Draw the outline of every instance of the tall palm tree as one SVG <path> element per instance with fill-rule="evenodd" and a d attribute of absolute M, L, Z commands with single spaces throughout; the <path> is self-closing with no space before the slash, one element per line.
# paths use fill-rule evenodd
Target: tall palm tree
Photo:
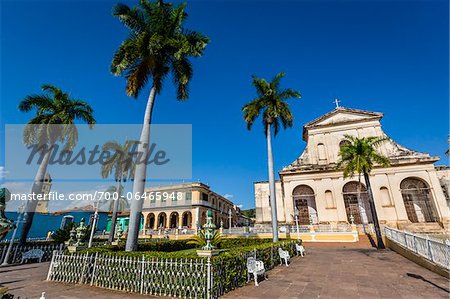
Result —
<path fill-rule="evenodd" d="M 19 104 L 18 109 L 23 112 L 29 112 L 36 109 L 36 114 L 27 124 L 24 129 L 23 140 L 26 145 L 31 145 L 38 146 L 43 157 L 41 161 L 31 190 L 32 194 L 42 194 L 42 188 L 46 172 L 50 157 L 57 143 L 63 144 L 65 150 L 70 150 L 75 146 L 78 139 L 78 132 L 74 121 L 81 121 L 87 123 L 91 129 L 95 123 L 92 107 L 87 103 L 81 100 L 72 98 L 68 93 L 64 92 L 59 88 L 52 85 L 45 84 L 41 86 L 44 94 L 26 96 Z M 24 246 L 33 221 L 35 211 L 38 200 L 27 201 L 23 224 L 21 232 L 20 244 Z"/>
<path fill-rule="evenodd" d="M 150 137 L 150 126 L 155 98 L 161 91 L 164 79 L 170 74 L 177 89 L 177 99 L 182 100 L 188 99 L 188 84 L 194 72 L 189 57 L 201 57 L 209 39 L 201 33 L 184 28 L 183 24 L 187 17 L 185 10 L 186 4 L 174 6 L 161 0 L 153 2 L 146 0 L 140 0 L 139 6 L 131 8 L 123 4 L 119 4 L 114 7 L 113 14 L 129 29 L 130 33 L 115 53 L 111 66 L 112 73 L 117 76 L 124 75 L 127 80 L 126 89 L 127 95 L 137 98 L 139 94 L 151 79 L 151 87 L 147 102 L 138 150 L 138 154 L 143 156 L 143 161 L 137 161 L 133 191 L 135 199 L 131 203 L 129 230 L 126 246 L 127 252 L 136 250 L 143 200 L 136 199 L 144 194 L 146 174 L 146 159 L 148 155 L 148 148 Z"/>
<path fill-rule="evenodd" d="M 114 202 L 112 212 L 111 227 L 108 241 L 111 242 L 114 240 L 118 209 L 120 202 L 122 199 L 123 189 L 122 182 L 125 182 L 130 179 L 132 180 L 134 177 L 135 166 L 133 154 L 131 152 L 137 142 L 135 141 L 127 141 L 122 145 L 114 141 L 107 141 L 102 147 L 102 151 L 114 152 L 114 155 L 103 163 L 101 170 L 101 174 L 103 178 L 107 178 L 112 174 L 118 184 L 117 187 L 111 186 L 115 188 L 115 190 L 108 188 L 107 192 L 112 195 L 111 199 L 115 199 L 110 202 Z"/>
<path fill-rule="evenodd" d="M 369 203 L 375 230 L 377 241 L 377 248 L 381 250 L 385 248 L 381 235 L 381 230 L 380 228 L 372 191 L 370 183 L 369 175 L 375 164 L 384 167 L 388 167 L 390 163 L 389 159 L 377 152 L 377 146 L 389 139 L 386 137 L 364 137 L 360 138 L 348 135 L 345 135 L 345 141 L 341 147 L 339 152 L 340 160 L 337 165 L 338 169 L 343 169 L 344 178 L 351 177 L 356 173 L 359 175 L 363 174 L 365 181 L 369 199 Z"/>
<path fill-rule="evenodd" d="M 113 198 L 113 196 L 118 196 L 118 200 L 117 209 L 116 207 L 117 213 L 125 212 L 124 211 L 129 208 L 129 205 L 127 200 L 123 195 L 123 185 L 121 185 L 119 189 L 118 186 L 109 186 L 104 192 L 109 194 L 109 198 Z M 107 201 L 104 201 L 101 203 L 106 204 L 107 202 L 107 210 L 112 213 L 114 210 L 116 204 L 116 200 L 111 200 Z M 120 188 L 120 194 L 118 191 Z"/>
<path fill-rule="evenodd" d="M 280 89 L 280 80 L 286 75 L 283 71 L 275 76 L 270 83 L 263 79 L 253 76 L 253 84 L 256 89 L 257 97 L 252 101 L 245 105 L 242 109 L 244 113 L 244 119 L 247 124 L 247 128 L 250 130 L 256 118 L 261 114 L 267 142 L 268 162 L 269 189 L 270 193 L 270 201 L 272 216 L 273 241 L 278 242 L 278 234 L 277 211 L 274 173 L 271 137 L 273 127 L 275 137 L 278 133 L 280 128 L 280 122 L 284 129 L 293 125 L 293 116 L 286 100 L 292 98 L 301 98 L 300 92 L 290 89 Z"/>

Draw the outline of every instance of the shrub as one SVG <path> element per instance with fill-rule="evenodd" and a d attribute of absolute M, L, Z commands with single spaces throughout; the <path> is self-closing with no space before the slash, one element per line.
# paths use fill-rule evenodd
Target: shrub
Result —
<path fill-rule="evenodd" d="M 285 250 L 288 250 L 291 256 L 295 256 L 295 241 L 287 240 L 276 243 L 265 243 L 244 247 L 231 249 L 221 254 L 213 259 L 214 292 L 217 296 L 219 296 L 245 284 L 247 280 L 247 271 L 246 266 L 247 258 L 251 256 L 256 256 L 257 259 L 263 261 L 266 271 L 271 269 L 281 263 L 278 253 L 279 246 Z"/>
<path fill-rule="evenodd" d="M 199 232 L 199 234 L 192 237 L 188 240 L 187 244 L 194 245 L 197 247 L 201 248 L 205 246 L 206 246 L 207 242 L 203 230 Z M 215 231 L 215 232 L 211 241 L 211 245 L 217 248 L 219 248 L 222 241 L 222 238 L 218 231 Z"/>

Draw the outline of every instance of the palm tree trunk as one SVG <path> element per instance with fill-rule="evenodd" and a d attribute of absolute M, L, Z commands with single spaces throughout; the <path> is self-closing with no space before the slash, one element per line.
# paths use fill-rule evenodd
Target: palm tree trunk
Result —
<path fill-rule="evenodd" d="M 373 195 L 370 183 L 369 176 L 367 172 L 364 172 L 364 176 L 367 188 L 367 190 L 369 198 L 369 202 L 372 215 L 372 220 L 373 218 L 374 225 L 377 241 L 377 248 L 379 249 L 383 249 L 386 247 L 385 246 L 382 239 L 381 230 L 379 224 L 378 218 L 375 206 L 374 201 Z"/>
<path fill-rule="evenodd" d="M 150 127 L 153 107 L 156 95 L 156 87 L 153 85 L 149 95 L 144 117 L 144 121 L 137 153 L 142 154 L 142 157 L 136 161 L 136 165 L 133 186 L 133 194 L 134 198 L 131 202 L 130 213 L 129 228 L 125 251 L 134 251 L 137 249 L 137 245 L 142 208 L 144 199 L 144 194 L 146 175 L 147 163 L 146 165 L 150 138 Z"/>
<path fill-rule="evenodd" d="M 360 215 L 359 216 L 362 226 L 363 224 L 364 231 L 366 230 L 366 226 L 364 222 L 363 215 L 366 212 L 363 212 L 364 205 L 361 199 L 361 173 L 358 173 L 358 181 L 357 194 L 358 210 Z"/>
<path fill-rule="evenodd" d="M 117 222 L 117 218 L 118 208 L 120 200 L 122 184 L 121 186 L 121 181 L 119 178 L 119 181 L 118 186 L 116 192 L 117 190 L 118 197 L 114 202 L 113 208 L 111 221 L 110 232 L 108 238 L 108 242 L 110 243 L 114 241 L 116 224 Z M 122 176 L 123 175 L 119 176 L 122 177 Z"/>
<path fill-rule="evenodd" d="M 267 144 L 268 160 L 268 171 L 269 181 L 270 201 L 272 218 L 272 222 L 273 242 L 279 242 L 278 232 L 277 213 L 276 198 L 275 185 L 274 173 L 273 160 L 271 140 L 271 133 L 270 124 L 267 124 L 266 127 Z"/>
<path fill-rule="evenodd" d="M 44 157 L 39 167 L 37 172 L 32 186 L 31 193 L 35 196 L 34 200 L 27 201 L 25 209 L 23 224 L 21 229 L 21 233 L 19 242 L 19 246 L 24 246 L 26 242 L 29 232 L 31 228 L 36 208 L 38 201 L 36 198 L 38 194 L 42 194 L 42 189 L 45 178 L 46 171 L 53 148 L 53 143 L 45 153 Z"/>

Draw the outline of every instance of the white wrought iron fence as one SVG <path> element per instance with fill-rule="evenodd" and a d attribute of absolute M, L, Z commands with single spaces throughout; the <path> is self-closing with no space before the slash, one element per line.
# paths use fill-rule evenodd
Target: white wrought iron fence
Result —
<path fill-rule="evenodd" d="M 450 270 L 450 244 L 449 240 L 440 240 L 431 238 L 428 236 L 423 236 L 404 231 L 400 231 L 389 227 L 385 227 L 385 234 L 388 239 L 417 254 L 449 270 Z"/>
<path fill-rule="evenodd" d="M 237 254 L 231 259 L 227 258 L 228 265 L 220 257 L 189 259 L 180 258 L 176 259 L 122 256 L 101 254 L 66 254 L 62 252 L 54 251 L 48 274 L 47 280 L 60 282 L 82 284 L 123 291 L 159 296 L 164 296 L 186 298 L 217 298 L 235 288 L 243 285 L 246 281 L 246 257 L 253 256 L 263 261 L 268 271 L 281 263 L 278 252 L 278 247 L 288 250 L 292 257 L 295 253 L 294 240 L 262 249 Z"/>
<path fill-rule="evenodd" d="M 43 250 L 44 254 L 41 260 L 41 262 L 51 261 L 53 251 L 57 250 L 61 251 L 65 248 L 65 244 L 40 244 L 20 246 L 16 243 L 12 247 L 7 263 L 10 264 L 19 264 L 22 260 L 22 255 L 26 252 L 33 249 L 38 249 Z M 4 261 L 8 248 L 8 246 L 2 246 L 0 249 L 0 261 Z M 29 262 L 38 262 L 37 258 L 32 260 L 29 260 Z"/>
<path fill-rule="evenodd" d="M 113 256 L 98 254 L 66 254 L 55 251 L 48 273 L 47 280 L 70 283 L 88 284 L 99 287 L 122 291 L 161 296 L 165 296 L 189 298 L 211 298 L 209 294 L 212 286 L 211 264 L 210 259 L 171 259 L 136 257 L 120 256 Z"/>

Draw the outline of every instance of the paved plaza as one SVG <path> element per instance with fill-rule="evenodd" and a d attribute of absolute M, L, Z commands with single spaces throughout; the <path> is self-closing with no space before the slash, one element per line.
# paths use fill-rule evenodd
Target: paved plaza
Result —
<path fill-rule="evenodd" d="M 419 298 L 449 298 L 449 280 L 422 267 L 410 261 L 389 249 L 380 251 L 370 248 L 358 248 L 354 244 L 345 246 L 337 244 L 305 246 L 309 253 L 303 258 L 295 257 L 289 267 L 278 267 L 269 272 L 267 281 L 261 281 L 258 287 L 250 284 L 227 294 L 224 298 L 333 298 L 406 298 L 410 299 Z"/>
<path fill-rule="evenodd" d="M 269 280 L 261 281 L 259 287 L 255 287 L 252 283 L 227 294 L 223 298 L 366 298 L 449 298 L 449 280 L 415 264 L 392 251 L 388 250 L 378 251 L 367 246 L 359 247 L 354 244 L 343 245 L 339 244 L 320 244 L 310 245 L 306 244 L 308 252 L 304 258 L 294 257 L 289 267 L 281 266 L 277 267 L 268 273 Z M 58 298 L 126 298 L 153 298 L 155 297 L 128 294 L 82 285 L 72 285 L 45 281 L 49 263 L 40 263 L 0 268 L 0 283 L 9 288 L 11 293 L 22 298 L 39 298 L 41 292 L 45 290 L 47 299 Z"/>

